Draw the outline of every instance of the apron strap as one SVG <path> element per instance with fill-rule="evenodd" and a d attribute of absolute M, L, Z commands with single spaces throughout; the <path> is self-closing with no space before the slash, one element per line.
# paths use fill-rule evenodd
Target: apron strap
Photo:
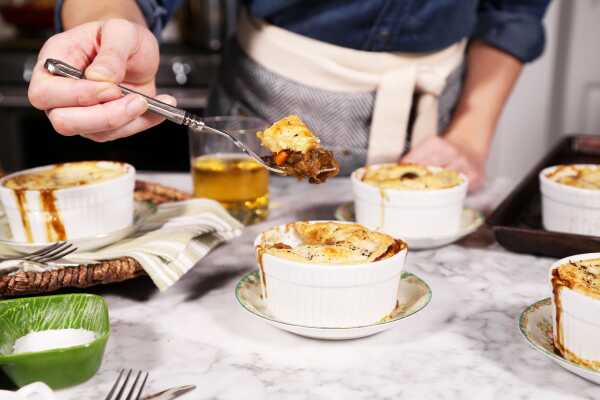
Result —
<path fill-rule="evenodd" d="M 417 68 L 413 64 L 399 69 L 383 74 L 377 89 L 370 131 L 369 145 L 367 155 L 367 164 L 373 164 L 397 161 L 404 151 L 406 143 L 409 117 L 412 105 L 412 100 L 417 78 Z"/>
<path fill-rule="evenodd" d="M 242 13 L 240 17 L 237 37 L 241 46 L 248 56 L 262 66 L 284 77 L 305 85 L 338 92 L 359 93 L 375 91 L 376 95 L 372 116 L 367 160 L 367 164 L 398 161 L 405 151 L 414 92 L 421 93 L 416 107 L 416 116 L 413 127 L 411 144 L 418 144 L 430 136 L 437 134 L 438 98 L 445 87 L 447 76 L 463 62 L 466 39 L 439 51 L 427 53 L 381 53 L 356 50 L 333 45 L 290 32 Z"/>

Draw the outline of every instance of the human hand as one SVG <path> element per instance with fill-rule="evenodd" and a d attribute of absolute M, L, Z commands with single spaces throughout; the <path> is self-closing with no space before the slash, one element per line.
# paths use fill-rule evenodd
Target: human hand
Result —
<path fill-rule="evenodd" d="M 413 148 L 410 152 L 403 157 L 401 161 L 431 166 L 436 166 L 450 169 L 465 174 L 469 180 L 469 191 L 473 191 L 481 187 L 485 179 L 485 165 L 488 154 L 482 154 L 471 150 L 459 143 L 455 143 L 451 138 L 446 138 L 438 136 L 432 136 Z"/>
<path fill-rule="evenodd" d="M 31 104 L 46 113 L 56 131 L 65 136 L 79 135 L 102 142 L 132 135 L 162 122 L 164 118 L 154 114 L 145 114 L 147 103 L 142 96 L 130 94 L 124 96 L 114 83 L 119 83 L 150 96 L 155 96 L 155 75 L 158 69 L 159 53 L 157 41 L 149 30 L 142 26 L 122 19 L 110 19 L 82 24 L 50 38 L 41 49 L 33 73 L 28 93 Z M 47 58 L 59 59 L 85 72 L 86 80 L 76 80 L 52 75 L 44 69 L 43 64 Z M 162 101 L 175 106 L 176 102 L 172 96 L 156 96 Z"/>

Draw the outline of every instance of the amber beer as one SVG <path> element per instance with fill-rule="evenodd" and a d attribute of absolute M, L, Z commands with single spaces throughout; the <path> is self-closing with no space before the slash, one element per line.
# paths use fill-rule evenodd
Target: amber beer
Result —
<path fill-rule="evenodd" d="M 268 185 L 269 175 L 267 170 L 257 162 L 249 157 L 242 154 L 231 153 L 229 154 L 215 154 L 198 157 L 192 160 L 192 173 L 194 185 L 194 196 L 201 198 L 210 198 L 218 201 L 236 218 L 245 224 L 250 224 L 264 220 L 268 214 Z"/>

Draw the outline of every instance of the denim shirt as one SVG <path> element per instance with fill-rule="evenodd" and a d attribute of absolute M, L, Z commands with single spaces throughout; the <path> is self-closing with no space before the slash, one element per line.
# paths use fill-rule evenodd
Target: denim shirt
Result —
<path fill-rule="evenodd" d="M 296 0 L 242 0 L 251 15 L 293 32 L 336 45 L 366 51 L 428 52 L 442 49 L 464 38 L 476 38 L 508 53 L 523 62 L 528 62 L 538 57 L 543 51 L 545 38 L 542 20 L 550 0 L 324 0 L 318 1 Z M 158 36 L 182 0 L 137 0 L 151 30 Z M 56 10 L 59 17 L 62 0 L 58 0 Z M 58 17 L 57 27 L 61 26 Z"/>

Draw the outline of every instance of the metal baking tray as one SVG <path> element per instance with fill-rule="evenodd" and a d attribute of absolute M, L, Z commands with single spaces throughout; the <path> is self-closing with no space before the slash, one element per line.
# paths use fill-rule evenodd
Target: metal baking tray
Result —
<path fill-rule="evenodd" d="M 515 252 L 560 258 L 582 253 L 600 252 L 600 237 L 548 231 L 543 228 L 541 216 L 541 196 L 538 179 L 539 172 L 545 167 L 559 164 L 582 163 L 595 163 L 600 164 L 600 136 L 582 135 L 572 135 L 564 138 L 541 160 L 486 220 L 487 225 L 491 228 L 498 243 L 508 250 Z"/>

